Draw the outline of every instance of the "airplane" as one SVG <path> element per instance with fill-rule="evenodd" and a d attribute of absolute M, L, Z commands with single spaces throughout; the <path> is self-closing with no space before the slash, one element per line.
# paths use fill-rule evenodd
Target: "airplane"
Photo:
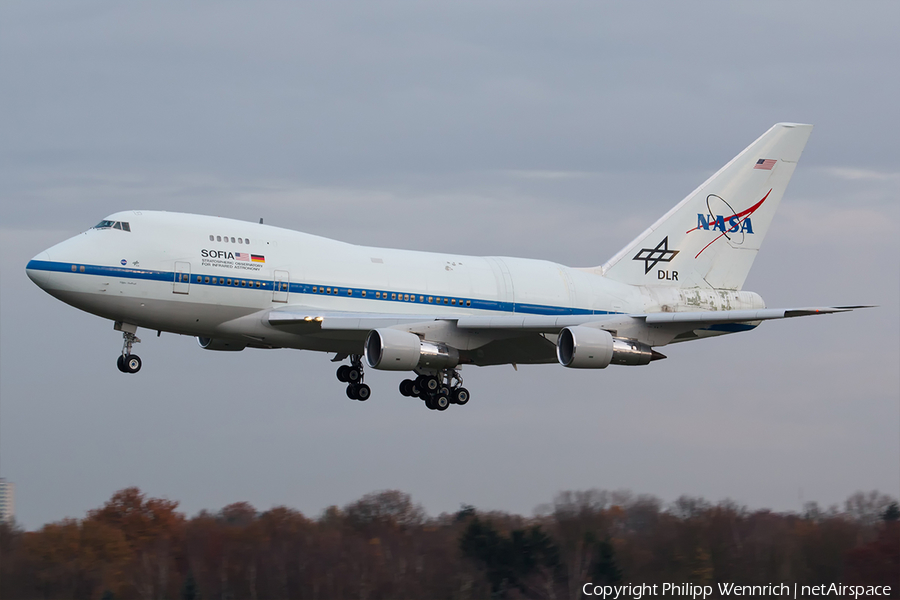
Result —
<path fill-rule="evenodd" d="M 116 363 L 122 373 L 137 374 L 143 363 L 132 351 L 138 328 L 195 336 L 203 349 L 234 352 L 250 348 L 291 348 L 336 353 L 333 362 L 344 362 L 336 372 L 349 398 L 365 402 L 372 392 L 364 382 L 365 368 L 413 373 L 399 384 L 401 395 L 422 399 L 429 409 L 441 411 L 468 403 L 471 394 L 462 386 L 461 366 L 555 363 L 574 369 L 602 369 L 612 365 L 645 365 L 666 357 L 656 349 L 671 344 L 751 330 L 766 320 L 844 312 L 863 306 L 768 309 L 760 295 L 741 289 L 811 132 L 811 124 L 777 123 L 605 263 L 595 267 L 573 268 L 547 261 L 504 257 L 479 257 L 361 246 L 266 225 L 216 217 L 146 210 L 116 212 L 86 231 L 37 254 L 26 266 L 27 277 L 49 294 L 81 310 L 112 320 L 125 341 Z"/>

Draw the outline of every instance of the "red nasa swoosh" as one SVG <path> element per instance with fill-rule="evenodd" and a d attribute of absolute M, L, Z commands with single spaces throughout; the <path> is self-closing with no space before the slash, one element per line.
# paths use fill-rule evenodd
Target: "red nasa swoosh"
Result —
<path fill-rule="evenodd" d="M 760 201 L 754 205 L 743 211 L 734 215 L 733 217 L 729 217 L 729 219 L 736 217 L 739 219 L 737 224 L 741 224 L 745 219 L 749 217 L 765 202 L 772 190 L 771 188 Z M 696 258 L 707 248 L 722 237 L 726 235 L 724 231 L 700 250 L 695 257 Z M 698 224 L 698 227 L 688 230 L 686 234 L 701 228 Z"/>

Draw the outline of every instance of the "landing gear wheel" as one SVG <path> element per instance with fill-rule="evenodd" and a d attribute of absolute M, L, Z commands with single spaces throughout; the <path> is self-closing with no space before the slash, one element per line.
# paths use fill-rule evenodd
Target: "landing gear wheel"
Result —
<path fill-rule="evenodd" d="M 350 383 L 356 383 L 360 381 L 362 374 L 361 369 L 356 368 L 351 366 L 346 373 L 347 381 Z"/>
<path fill-rule="evenodd" d="M 468 390 L 461 387 L 456 389 L 452 393 L 452 398 L 454 403 L 458 405 L 465 405 L 469 401 L 470 397 Z"/>
<path fill-rule="evenodd" d="M 350 372 L 350 367 L 347 365 L 341 365 L 337 370 L 336 374 L 338 380 L 345 383 L 349 383 L 348 374 L 349 370 Z"/>
<path fill-rule="evenodd" d="M 141 368 L 142 364 L 141 359 L 136 355 L 128 355 L 124 358 L 123 363 L 125 368 L 125 372 L 133 374 L 138 372 Z"/>
<path fill-rule="evenodd" d="M 449 406 L 450 402 L 448 397 L 440 395 L 433 397 L 432 403 L 435 409 L 441 411 L 446 410 Z"/>
<path fill-rule="evenodd" d="M 349 384 L 346 389 L 346 393 L 347 397 L 353 400 L 357 400 L 359 399 L 357 394 L 358 390 L 357 386 L 353 384 Z"/>
<path fill-rule="evenodd" d="M 120 355 L 117 361 L 117 366 L 120 371 L 124 373 L 137 373 L 141 367 L 141 361 L 139 357 L 131 353 L 133 345 L 141 341 L 134 333 L 127 331 L 123 331 L 123 347 Z M 118 322 L 115 328 L 119 328 Z"/>
<path fill-rule="evenodd" d="M 366 401 L 370 397 L 371 393 L 370 387 L 365 384 L 357 384 L 355 393 L 357 400 L 362 401 Z"/>
<path fill-rule="evenodd" d="M 437 395 L 444 397 L 450 398 L 451 396 L 451 391 L 449 387 L 445 386 L 441 386 L 439 390 L 437 391 Z"/>
<path fill-rule="evenodd" d="M 412 389 L 414 382 L 408 379 L 404 379 L 406 380 L 401 381 L 399 388 L 401 395 L 408 397 L 413 396 Z"/>
<path fill-rule="evenodd" d="M 424 383 L 424 389 L 430 392 L 437 392 L 441 384 L 440 384 L 439 380 L 435 377 L 427 377 Z"/>
<path fill-rule="evenodd" d="M 423 399 L 426 406 L 428 408 L 431 410 L 435 410 L 436 408 L 433 402 L 433 398 L 430 396 L 426 395 Z"/>

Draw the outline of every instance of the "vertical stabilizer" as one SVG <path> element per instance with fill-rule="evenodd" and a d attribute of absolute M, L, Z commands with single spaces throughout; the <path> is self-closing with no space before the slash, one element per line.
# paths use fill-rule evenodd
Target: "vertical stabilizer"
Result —
<path fill-rule="evenodd" d="M 705 287 L 740 290 L 746 278 L 812 129 L 812 125 L 780 123 L 775 125 L 607 262 L 593 271 L 620 282 L 637 285 L 660 285 L 686 287 Z"/>

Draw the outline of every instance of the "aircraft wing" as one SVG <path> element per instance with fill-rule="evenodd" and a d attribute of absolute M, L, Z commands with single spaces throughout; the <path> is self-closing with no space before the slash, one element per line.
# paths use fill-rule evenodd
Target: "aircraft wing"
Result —
<path fill-rule="evenodd" d="M 845 312 L 869 306 L 842 306 L 724 311 L 668 312 L 637 314 L 593 314 L 557 316 L 553 315 L 519 315 L 475 316 L 341 312 L 325 311 L 301 307 L 289 307 L 268 311 L 267 322 L 272 326 L 307 325 L 317 330 L 348 331 L 367 331 L 382 327 L 401 327 L 437 321 L 453 323 L 458 329 L 487 331 L 491 330 L 518 331 L 525 333 L 559 333 L 564 327 L 584 325 L 604 328 L 608 325 L 612 328 L 642 325 L 687 330 L 720 324 L 757 323 L 766 320 Z"/>

